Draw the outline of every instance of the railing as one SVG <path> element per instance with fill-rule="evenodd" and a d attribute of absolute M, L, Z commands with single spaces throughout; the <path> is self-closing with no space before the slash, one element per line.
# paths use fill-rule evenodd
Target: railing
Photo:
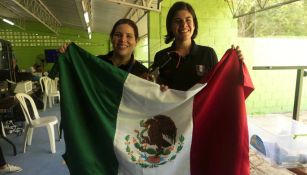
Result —
<path fill-rule="evenodd" d="M 301 102 L 302 90 L 303 84 L 303 80 L 304 76 L 307 76 L 307 71 L 304 71 L 304 69 L 307 69 L 307 66 L 253 66 L 253 70 L 283 70 L 296 69 L 297 71 L 296 81 L 295 92 L 294 101 L 293 114 L 293 118 L 294 120 L 298 120 L 299 118 L 300 106 Z"/>

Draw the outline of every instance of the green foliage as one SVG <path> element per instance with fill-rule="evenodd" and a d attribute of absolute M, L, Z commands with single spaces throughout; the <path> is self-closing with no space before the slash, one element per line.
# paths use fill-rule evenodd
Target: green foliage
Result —
<path fill-rule="evenodd" d="M 131 150 L 129 146 L 126 147 L 126 152 L 130 152 Z"/>
<path fill-rule="evenodd" d="M 165 149 L 162 154 L 164 155 L 168 155 L 172 152 L 170 150 L 166 149 Z"/>
<path fill-rule="evenodd" d="M 144 127 L 144 120 L 141 120 L 140 122 L 140 126 L 143 127 Z"/>
<path fill-rule="evenodd" d="M 170 160 L 174 160 L 176 157 L 176 155 L 173 155 L 170 159 Z"/>
<path fill-rule="evenodd" d="M 248 15 L 238 18 L 239 36 L 248 37 L 262 37 L 285 36 L 307 36 L 307 15 L 306 8 L 303 1 L 299 1 L 281 6 L 263 11 L 253 14 Z M 254 4 L 254 1 L 246 1 L 244 2 L 249 2 L 241 6 L 240 10 L 240 14 L 259 10 L 260 7 L 257 8 L 257 5 Z M 265 7 L 267 7 L 281 3 L 281 0 L 269 0 Z"/>
<path fill-rule="evenodd" d="M 129 141 L 130 137 L 130 135 L 127 135 L 125 138 L 126 141 Z"/>
<path fill-rule="evenodd" d="M 136 161 L 136 157 L 135 156 L 131 156 L 131 160 L 134 161 Z"/>
<path fill-rule="evenodd" d="M 139 143 L 135 143 L 134 145 L 136 148 L 141 150 L 142 148 L 142 147 Z"/>
<path fill-rule="evenodd" d="M 183 146 L 181 145 L 179 145 L 177 149 L 177 152 L 180 152 L 182 150 Z"/>
<path fill-rule="evenodd" d="M 152 148 L 148 148 L 147 150 L 146 148 L 146 152 L 149 154 L 157 154 L 157 151 L 156 150 Z"/>
<path fill-rule="evenodd" d="M 184 141 L 184 137 L 182 135 L 179 137 L 179 141 L 182 143 Z"/>

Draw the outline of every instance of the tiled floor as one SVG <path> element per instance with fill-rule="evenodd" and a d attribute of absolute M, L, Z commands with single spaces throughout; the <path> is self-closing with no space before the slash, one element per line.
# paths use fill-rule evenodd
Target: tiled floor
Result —
<path fill-rule="evenodd" d="M 18 155 L 14 156 L 12 147 L 6 142 L 2 139 L 0 139 L 0 143 L 7 162 L 22 167 L 23 171 L 16 173 L 12 173 L 12 175 L 70 175 L 66 165 L 63 162 L 62 154 L 65 152 L 65 144 L 63 139 L 60 141 L 56 141 L 56 153 L 52 154 L 50 151 L 50 146 L 48 134 L 46 127 L 42 127 L 34 129 L 33 133 L 32 142 L 31 146 L 27 146 L 25 153 L 22 153 L 24 140 L 24 135 L 20 136 L 13 134 L 8 135 L 9 139 L 16 145 Z M 40 117 L 54 115 L 60 119 L 60 109 L 58 103 L 51 108 L 47 108 L 45 112 L 39 111 Z M 56 138 L 58 138 L 57 132 L 55 132 Z"/>

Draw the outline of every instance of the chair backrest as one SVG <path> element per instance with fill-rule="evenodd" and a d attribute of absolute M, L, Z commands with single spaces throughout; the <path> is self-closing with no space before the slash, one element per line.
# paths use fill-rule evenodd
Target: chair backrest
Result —
<path fill-rule="evenodd" d="M 32 97 L 27 94 L 23 93 L 18 93 L 15 95 L 17 99 L 18 100 L 23 112 L 25 118 L 27 123 L 31 125 L 32 125 L 32 120 L 35 119 L 39 118 L 38 110 L 37 109 L 36 105 L 33 100 Z M 29 111 L 32 110 L 33 114 L 33 115 L 31 115 L 32 113 Z M 28 105 L 29 103 L 29 107 Z"/>
<path fill-rule="evenodd" d="M 58 84 L 59 78 L 57 77 L 54 79 L 50 79 L 51 83 L 51 86 L 50 91 L 53 93 L 58 93 Z"/>
<path fill-rule="evenodd" d="M 49 95 L 51 93 L 57 93 L 58 89 L 58 80 L 59 80 L 58 78 L 54 79 L 54 80 L 46 76 L 45 76 L 40 79 L 41 81 L 40 80 L 41 84 L 41 88 L 43 89 L 43 93 L 46 93 L 44 94 Z"/>
<path fill-rule="evenodd" d="M 45 81 L 48 80 L 49 77 L 45 76 L 42 76 L 39 81 L 40 81 L 40 84 L 42 92 L 45 93 Z"/>

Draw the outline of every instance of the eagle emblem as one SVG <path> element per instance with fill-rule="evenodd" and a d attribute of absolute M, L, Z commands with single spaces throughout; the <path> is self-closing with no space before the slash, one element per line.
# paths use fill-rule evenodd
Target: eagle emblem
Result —
<path fill-rule="evenodd" d="M 130 158 L 131 161 L 139 165 L 143 168 L 152 168 L 157 167 L 175 159 L 177 154 L 181 151 L 183 147 L 184 138 L 181 134 L 176 140 L 177 134 L 177 129 L 175 123 L 170 119 L 172 118 L 162 115 L 158 115 L 146 120 L 140 120 L 140 129 L 134 129 L 135 135 L 126 135 L 125 138 L 126 152 Z"/>

